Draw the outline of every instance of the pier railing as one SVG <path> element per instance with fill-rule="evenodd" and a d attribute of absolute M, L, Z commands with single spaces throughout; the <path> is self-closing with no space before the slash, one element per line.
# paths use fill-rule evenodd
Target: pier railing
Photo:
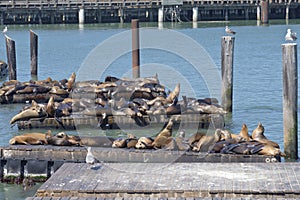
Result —
<path fill-rule="evenodd" d="M 163 0 L 0 0 L 0 7 L 5 8 L 39 8 L 43 7 L 64 8 L 64 7 L 68 8 L 89 7 L 110 6 L 117 5 L 121 6 L 121 5 L 125 6 L 136 5 L 161 5 Z M 183 0 L 183 4 L 187 4 L 191 5 L 195 4 L 206 5 L 213 5 L 236 4 L 259 4 L 261 0 Z M 300 3 L 300 0 L 269 0 L 269 4 L 287 4 Z"/>

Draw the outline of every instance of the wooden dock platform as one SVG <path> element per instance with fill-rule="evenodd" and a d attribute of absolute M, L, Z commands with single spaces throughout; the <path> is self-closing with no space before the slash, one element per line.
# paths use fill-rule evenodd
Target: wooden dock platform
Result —
<path fill-rule="evenodd" d="M 27 198 L 30 199 L 65 199 L 62 197 L 71 197 L 75 199 L 102 199 L 106 198 L 125 199 L 196 199 L 202 198 L 229 199 L 245 198 L 256 199 L 300 199 L 300 163 L 98 163 L 93 166 L 85 163 L 65 163 L 56 173 L 37 190 L 35 198 Z"/>
<path fill-rule="evenodd" d="M 0 177 L 2 180 L 9 181 L 16 177 L 44 177 L 43 180 L 51 176 L 65 163 L 84 163 L 87 152 L 86 147 L 80 147 L 41 145 L 13 145 L 1 148 L 0 169 Z M 129 149 L 117 148 L 112 148 L 108 147 L 111 142 L 109 141 L 101 147 L 93 147 L 92 150 L 94 156 L 99 160 L 109 163 L 179 163 L 188 162 L 192 165 L 192 163 L 207 162 L 215 163 L 252 162 L 258 163 L 275 162 L 281 162 L 280 157 L 265 156 L 259 155 L 240 155 L 230 154 L 208 153 L 202 153 L 186 151 L 150 150 Z"/>

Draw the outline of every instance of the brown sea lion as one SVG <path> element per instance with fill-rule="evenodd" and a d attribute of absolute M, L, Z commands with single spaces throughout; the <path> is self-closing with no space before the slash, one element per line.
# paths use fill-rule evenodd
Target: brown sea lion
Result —
<path fill-rule="evenodd" d="M 54 98 L 52 95 L 49 99 L 49 100 L 46 106 L 46 111 L 49 117 L 53 117 L 55 113 L 55 107 Z"/>
<path fill-rule="evenodd" d="M 201 138 L 198 142 L 196 146 L 193 149 L 193 151 L 205 152 L 209 152 L 213 147 L 213 145 L 219 141 L 220 141 L 221 137 L 221 130 L 217 128 L 213 135 L 206 135 L 202 137 Z"/>
<path fill-rule="evenodd" d="M 49 92 L 50 94 L 63 95 L 67 95 L 70 93 L 68 91 L 58 86 L 53 86 Z"/>
<path fill-rule="evenodd" d="M 58 133 L 54 136 L 50 135 L 52 136 L 47 135 L 46 138 L 46 139 L 48 143 L 49 144 L 57 146 L 71 146 L 75 145 L 78 146 L 82 146 L 82 144 L 81 140 L 79 136 L 73 136 L 75 135 L 70 136 L 63 132 L 59 132 L 61 133 Z"/>
<path fill-rule="evenodd" d="M 259 122 L 257 128 L 253 130 L 252 135 L 252 139 L 259 142 L 264 143 L 262 144 L 270 145 L 276 148 L 280 148 L 278 144 L 278 143 L 272 141 L 267 138 L 264 134 L 264 127 L 261 122 Z"/>
<path fill-rule="evenodd" d="M 248 129 L 246 124 L 244 124 L 243 123 L 242 128 L 240 132 L 237 136 L 232 134 L 232 138 L 234 138 L 234 139 L 238 137 L 239 136 L 243 138 L 247 141 L 250 141 L 251 139 L 248 133 Z"/>
<path fill-rule="evenodd" d="M 137 144 L 136 143 L 135 148 L 140 149 L 149 149 L 153 148 L 153 145 L 152 144 L 154 140 L 152 138 L 148 137 L 141 137 L 140 139 L 139 137 Z"/>
<path fill-rule="evenodd" d="M 12 124 L 16 122 L 16 121 L 23 120 L 27 120 L 31 118 L 40 118 L 48 116 L 44 106 L 39 104 L 37 104 L 33 99 L 31 106 L 28 108 L 27 108 L 16 115 L 10 120 L 10 124 Z"/>
<path fill-rule="evenodd" d="M 171 137 L 167 137 L 163 135 L 158 135 L 154 140 L 152 144 L 153 148 L 158 149 L 167 147 L 167 144 L 168 146 L 171 141 L 172 143 L 173 138 Z"/>
<path fill-rule="evenodd" d="M 198 132 L 194 134 L 188 139 L 188 143 L 191 147 L 196 143 L 204 136 L 207 134 L 202 132 Z"/>
<path fill-rule="evenodd" d="M 67 89 L 69 92 L 73 89 L 74 83 L 75 85 L 76 74 L 73 72 L 68 80 L 67 85 Z"/>
<path fill-rule="evenodd" d="M 170 93 L 167 97 L 166 99 L 166 103 L 172 103 L 174 100 L 176 96 L 178 98 L 180 91 L 180 83 L 178 83 L 175 87 L 173 91 L 171 92 Z"/>
<path fill-rule="evenodd" d="M 39 145 L 48 144 L 47 140 L 46 139 L 46 134 L 42 133 L 29 133 L 25 134 L 16 136 L 9 140 L 9 144 L 12 145 L 17 144 L 34 145 Z"/>
<path fill-rule="evenodd" d="M 126 148 L 135 148 L 136 144 L 138 143 L 138 139 L 136 138 L 127 138 L 126 141 Z"/>
<path fill-rule="evenodd" d="M 191 147 L 190 146 L 187 139 L 185 137 L 185 132 L 186 131 L 182 130 L 178 133 L 177 137 L 175 137 L 175 141 L 177 149 L 177 150 L 184 151 L 190 150 Z"/>
<path fill-rule="evenodd" d="M 167 124 L 163 130 L 156 136 L 158 137 L 163 136 L 167 137 L 167 138 L 172 136 L 172 129 L 173 123 L 174 123 L 172 118 L 170 118 Z"/>
<path fill-rule="evenodd" d="M 274 146 L 268 144 L 264 144 L 262 149 L 257 153 L 261 155 L 272 156 L 278 156 L 285 157 L 286 155 L 285 153 L 281 152 L 279 148 L 275 148 Z"/>
<path fill-rule="evenodd" d="M 126 146 L 126 138 L 117 138 L 117 139 L 113 141 L 112 146 L 114 148 L 125 148 Z"/>

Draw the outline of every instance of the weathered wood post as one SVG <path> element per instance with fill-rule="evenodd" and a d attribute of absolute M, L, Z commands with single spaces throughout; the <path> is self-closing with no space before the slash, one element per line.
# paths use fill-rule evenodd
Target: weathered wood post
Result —
<path fill-rule="evenodd" d="M 31 29 L 30 31 L 30 58 L 31 62 L 30 67 L 31 71 L 31 75 L 33 75 L 37 76 L 37 72 L 38 58 L 38 37 L 36 33 L 34 33 Z"/>
<path fill-rule="evenodd" d="M 9 80 L 17 80 L 16 65 L 16 56 L 15 45 L 15 41 L 10 38 L 9 37 L 5 35 L 6 41 L 6 49 L 8 66 L 9 74 Z"/>
<path fill-rule="evenodd" d="M 132 19 L 131 24 L 132 22 L 132 74 L 133 78 L 139 78 L 140 76 L 140 61 L 139 38 L 139 20 L 137 19 Z"/>
<path fill-rule="evenodd" d="M 267 24 L 269 21 L 268 16 L 269 18 L 269 5 L 268 0 L 262 0 L 261 3 L 261 23 L 263 24 Z"/>
<path fill-rule="evenodd" d="M 221 61 L 222 81 L 222 92 L 221 97 L 222 95 L 222 101 L 221 103 L 224 108 L 227 112 L 232 112 L 232 107 L 233 87 L 233 62 L 234 48 L 234 44 L 235 38 L 231 36 L 224 36 L 222 37 L 221 46 Z"/>
<path fill-rule="evenodd" d="M 298 134 L 297 113 L 297 107 L 298 101 L 297 97 L 298 93 L 298 87 L 297 64 L 297 43 L 288 43 L 282 44 L 283 74 L 283 120 L 284 142 L 284 151 L 288 159 L 298 159 Z"/>

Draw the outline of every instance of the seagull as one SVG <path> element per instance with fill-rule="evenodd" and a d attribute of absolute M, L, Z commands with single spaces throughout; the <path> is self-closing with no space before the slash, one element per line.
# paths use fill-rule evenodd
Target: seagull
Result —
<path fill-rule="evenodd" d="M 232 29 L 227 26 L 225 28 L 225 32 L 228 34 L 234 34 L 232 35 L 236 34 L 236 32 L 232 30 Z"/>
<path fill-rule="evenodd" d="M 87 147 L 88 153 L 87 151 L 86 159 L 86 163 L 91 164 L 91 165 L 95 163 L 95 159 L 92 153 L 91 148 L 92 147 Z"/>
<path fill-rule="evenodd" d="M 94 165 L 98 160 L 96 159 L 92 153 L 92 151 L 91 147 L 87 147 L 87 152 L 88 150 L 86 157 L 86 163 L 90 164 L 91 166 L 92 164 L 91 169 L 96 170 L 100 169 L 101 167 L 100 165 L 96 166 L 98 165 Z"/>
<path fill-rule="evenodd" d="M 287 29 L 287 32 L 285 36 L 285 40 L 288 41 L 295 41 L 297 39 L 296 35 L 297 34 L 290 29 Z"/>
<path fill-rule="evenodd" d="M 4 34 L 8 31 L 8 27 L 6 26 L 5 26 L 2 32 Z"/>

